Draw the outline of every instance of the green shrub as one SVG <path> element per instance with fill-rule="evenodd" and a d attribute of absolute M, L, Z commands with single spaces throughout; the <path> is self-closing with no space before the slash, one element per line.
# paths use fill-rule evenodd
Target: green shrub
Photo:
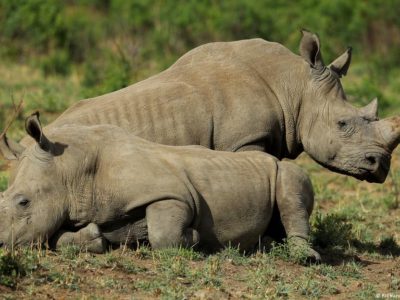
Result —
<path fill-rule="evenodd" d="M 16 288 L 18 281 L 21 277 L 25 276 L 29 273 L 38 268 L 38 262 L 37 257 L 33 251 L 29 250 L 24 250 L 20 249 L 17 251 L 5 251 L 2 249 L 0 249 L 0 284 L 12 288 Z"/>
<path fill-rule="evenodd" d="M 44 75 L 48 76 L 49 75 L 53 74 L 64 75 L 64 76 L 69 74 L 71 69 L 71 63 L 68 55 L 66 51 L 58 51 L 50 54 L 46 57 L 44 57 L 42 61 L 40 66 Z"/>
<path fill-rule="evenodd" d="M 46 1 L 38 0 L 18 1 L 10 0 L 5 0 L 0 2 L 0 17 L 2 24 L 0 31 L 2 38 L 16 42 L 22 51 L 26 47 L 34 48 L 37 51 L 43 51 L 47 49 L 55 35 L 57 34 L 59 28 L 58 26 L 61 14 L 64 8 L 61 1 L 53 0 Z"/>
<path fill-rule="evenodd" d="M 389 236 L 389 237 L 382 238 L 379 244 L 379 249 L 383 254 L 392 255 L 396 255 L 396 256 L 400 255 L 400 247 L 396 242 L 396 241 L 393 236 Z"/>
<path fill-rule="evenodd" d="M 84 64 L 84 73 L 82 82 L 84 89 L 84 97 L 90 97 L 100 95 L 120 89 L 129 85 L 131 80 L 131 74 L 132 72 L 130 62 L 122 55 L 116 55 L 109 53 L 106 55 L 107 59 L 101 60 L 88 60 L 88 62 Z"/>
<path fill-rule="evenodd" d="M 68 5 L 61 1 L 53 0 L 48 1 L 36 0 L 19 1 L 5 0 L 0 3 L 0 21 L 2 21 L 2 25 L 0 29 L 0 41 L 8 46 L 3 49 L 1 54 L 15 58 L 19 60 L 28 56 L 51 56 L 43 60 L 42 70 L 64 74 L 68 73 L 69 69 L 64 63 L 71 61 L 79 63 L 86 59 L 86 56 L 96 44 L 99 39 L 98 33 L 101 26 L 97 21 L 96 15 L 92 14 L 90 9 L 84 7 Z"/>
<path fill-rule="evenodd" d="M 312 239 L 314 245 L 322 248 L 339 247 L 343 247 L 347 246 L 350 241 L 352 237 L 352 225 L 345 216 L 339 215 L 334 213 L 323 216 L 321 213 L 317 213 L 314 218 L 312 225 Z"/>
<path fill-rule="evenodd" d="M 281 43 L 297 53 L 300 36 L 299 29 L 304 28 L 317 32 L 322 40 L 322 51 L 327 64 L 340 54 L 350 45 L 354 48 L 354 61 L 349 78 L 358 78 L 345 86 L 350 99 L 361 105 L 368 103 L 375 95 L 380 99 L 380 112 L 399 112 L 397 101 L 399 92 L 400 36 L 400 22 L 398 16 L 398 3 L 393 0 L 383 2 L 376 0 L 366 1 L 358 0 L 349 2 L 344 0 L 332 1 L 303 0 L 293 3 L 287 0 L 275 1 L 236 0 L 232 1 L 169 1 L 80 0 L 75 1 L 5 0 L 0 2 L 0 44 L 0 56 L 16 62 L 39 66 L 45 75 L 60 75 L 77 74 L 84 87 L 83 96 L 92 96 L 116 90 L 168 67 L 180 56 L 196 46 L 213 41 L 225 41 L 259 37 Z"/>

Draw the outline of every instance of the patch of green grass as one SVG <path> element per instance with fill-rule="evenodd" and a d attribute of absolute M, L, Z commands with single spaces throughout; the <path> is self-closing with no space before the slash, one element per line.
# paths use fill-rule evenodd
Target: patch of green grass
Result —
<path fill-rule="evenodd" d="M 395 276 L 391 274 L 389 286 L 389 289 L 392 291 L 400 291 L 400 277 L 396 276 Z"/>
<path fill-rule="evenodd" d="M 382 199 L 383 205 L 389 210 L 397 209 L 399 205 L 398 203 L 398 199 L 397 199 L 396 195 L 390 194 L 383 196 Z"/>
<path fill-rule="evenodd" d="M 178 256 L 184 258 L 188 260 L 199 260 L 203 258 L 204 258 L 201 252 L 196 251 L 191 248 L 175 247 L 173 248 L 168 248 L 160 250 L 156 250 L 153 252 L 154 258 L 156 258 L 160 260 L 167 260 Z"/>
<path fill-rule="evenodd" d="M 1 192 L 7 189 L 8 185 L 8 175 L 4 172 L 0 172 L 0 192 Z"/>
<path fill-rule="evenodd" d="M 355 293 L 357 299 L 375 299 L 376 297 L 377 292 L 375 288 L 372 284 L 366 283 L 368 284 L 363 284 L 360 290 Z"/>
<path fill-rule="evenodd" d="M 111 289 L 114 291 L 122 290 L 126 288 L 126 285 L 119 280 L 112 278 L 103 278 L 103 279 L 99 281 L 100 286 L 107 289 Z"/>
<path fill-rule="evenodd" d="M 264 298 L 272 297 L 277 296 L 287 296 L 289 293 L 288 286 L 284 282 L 284 276 L 276 266 L 275 262 L 268 260 L 268 264 L 264 259 L 264 263 L 260 263 L 252 268 L 248 270 L 248 273 L 246 279 L 247 284 L 251 290 L 252 294 L 259 297 Z M 274 284 L 277 287 L 273 288 Z"/>
<path fill-rule="evenodd" d="M 143 259 L 142 257 L 138 257 L 135 250 L 126 250 L 124 251 L 110 251 L 105 254 L 101 255 L 94 255 L 87 253 L 80 253 L 79 257 L 81 257 L 82 263 L 79 259 L 74 261 L 83 266 L 89 266 L 101 269 L 108 269 L 121 271 L 127 274 L 136 274 L 143 273 L 147 271 L 147 269 L 143 267 L 137 266 L 134 261 L 135 258 L 139 258 Z"/>
<path fill-rule="evenodd" d="M 223 275 L 222 270 L 222 261 L 220 257 L 213 255 L 215 256 L 210 256 L 206 258 L 204 265 L 198 275 L 200 281 L 203 285 L 215 287 L 219 287 L 223 284 L 221 279 Z"/>
<path fill-rule="evenodd" d="M 23 111 L 19 114 L 17 118 L 9 129 L 8 136 L 16 140 L 18 140 L 25 135 L 24 126 L 24 118 L 33 111 L 40 110 L 42 119 L 44 125 L 52 121 L 55 113 L 60 113 L 72 104 L 82 98 L 80 85 L 74 76 L 63 78 L 56 76 L 51 76 L 45 77 L 37 70 L 30 66 L 24 65 L 18 65 L 5 63 L 0 66 L 0 125 L 3 129 L 10 116 L 13 111 L 13 102 L 18 104 L 22 99 L 24 102 Z"/>
<path fill-rule="evenodd" d="M 361 275 L 362 270 L 362 266 L 358 263 L 354 261 L 350 261 L 337 267 L 337 274 L 343 277 L 355 279 L 359 279 L 362 278 L 362 273 Z"/>
<path fill-rule="evenodd" d="M 14 289 L 17 285 L 19 279 L 29 274 L 38 268 L 38 257 L 31 251 L 25 249 L 21 249 L 14 251 L 9 251 L 0 249 L 0 284 Z"/>
<path fill-rule="evenodd" d="M 325 295 L 333 295 L 338 293 L 338 289 L 330 282 L 320 280 L 306 273 L 302 275 L 297 279 L 293 283 L 294 288 L 299 294 L 308 298 L 314 299 L 318 299 Z"/>
<path fill-rule="evenodd" d="M 336 202 L 338 201 L 340 196 L 337 193 L 334 189 L 327 187 L 327 183 L 319 178 L 318 179 L 312 179 L 316 202 L 321 201 L 325 201 Z"/>
<path fill-rule="evenodd" d="M 80 288 L 80 282 L 81 282 L 80 278 L 76 273 L 76 272 L 72 270 L 68 272 L 51 271 L 44 276 L 44 279 L 48 282 L 49 282 L 59 287 L 70 290 L 79 290 Z"/>
<path fill-rule="evenodd" d="M 180 299 L 185 298 L 191 293 L 198 289 L 197 287 L 204 286 L 219 287 L 221 284 L 221 258 L 217 256 L 210 256 L 206 258 L 200 253 L 192 249 L 176 248 L 169 248 L 167 249 L 152 251 L 152 259 L 156 267 L 156 275 L 152 275 L 152 272 L 148 273 L 150 277 L 147 279 L 136 280 L 132 287 L 136 290 L 142 290 L 152 295 L 157 295 L 167 299 Z M 190 266 L 192 262 L 204 262 L 203 267 L 199 267 L 193 268 Z"/>
<path fill-rule="evenodd" d="M 79 246 L 73 245 L 68 245 L 64 246 L 59 249 L 58 248 L 58 253 L 59 253 L 61 257 L 67 260 L 76 260 L 79 256 L 81 254 L 82 250 Z"/>
<path fill-rule="evenodd" d="M 190 271 L 188 263 L 188 260 L 184 257 L 180 256 L 176 256 L 165 255 L 161 256 L 157 259 L 158 267 L 158 269 L 164 274 L 167 280 L 173 280 L 177 278 L 178 277 L 190 277 Z"/>
<path fill-rule="evenodd" d="M 336 280 L 338 277 L 339 276 L 336 268 L 330 265 L 324 264 L 319 264 L 317 265 L 311 265 L 310 268 L 314 273 L 315 274 L 319 274 L 317 275 L 323 276 L 330 280 Z"/>
<path fill-rule="evenodd" d="M 311 247 L 311 243 L 307 242 L 299 244 L 296 240 L 289 239 L 284 241 L 284 243 L 278 243 L 272 242 L 272 246 L 267 255 L 275 259 L 279 259 L 301 265 L 309 264 L 310 255 L 309 250 Z"/>
<path fill-rule="evenodd" d="M 215 255 L 219 257 L 222 261 L 226 261 L 232 263 L 232 264 L 237 266 L 239 265 L 243 265 L 247 264 L 249 260 L 245 253 L 241 253 L 240 249 L 237 247 L 228 246 L 216 254 Z"/>
<path fill-rule="evenodd" d="M 138 246 L 133 252 L 134 257 L 141 259 L 145 259 L 153 257 L 152 256 L 152 251 L 149 246 L 145 245 L 138 245 Z"/>

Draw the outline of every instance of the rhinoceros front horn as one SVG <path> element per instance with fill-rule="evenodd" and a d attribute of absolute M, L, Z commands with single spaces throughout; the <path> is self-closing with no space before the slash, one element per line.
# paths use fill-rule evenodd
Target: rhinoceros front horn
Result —
<path fill-rule="evenodd" d="M 392 152 L 397 146 L 400 142 L 400 116 L 394 116 L 396 117 L 392 117 L 384 119 L 379 121 L 379 129 L 381 134 L 384 141 L 384 143 L 388 150 Z"/>

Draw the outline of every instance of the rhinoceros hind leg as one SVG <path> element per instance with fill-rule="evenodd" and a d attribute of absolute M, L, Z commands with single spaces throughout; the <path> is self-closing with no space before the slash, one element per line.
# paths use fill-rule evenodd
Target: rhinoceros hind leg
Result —
<path fill-rule="evenodd" d="M 102 235 L 97 225 L 93 223 L 91 223 L 76 232 L 62 231 L 62 230 L 56 233 L 51 240 L 51 246 L 56 249 L 68 245 L 76 245 L 89 252 L 96 253 L 102 253 L 106 252 L 107 248 L 107 241 Z"/>
<path fill-rule="evenodd" d="M 146 217 L 148 229 L 148 233 L 149 241 L 153 249 L 157 249 L 164 248 L 181 246 L 186 247 L 192 247 L 199 243 L 199 233 L 194 229 L 188 227 L 192 220 L 193 214 L 189 206 L 182 201 L 172 200 L 164 200 L 150 204 L 146 209 Z"/>

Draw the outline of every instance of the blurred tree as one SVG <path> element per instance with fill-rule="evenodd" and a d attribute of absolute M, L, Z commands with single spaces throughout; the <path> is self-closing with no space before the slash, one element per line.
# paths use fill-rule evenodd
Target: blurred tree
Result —
<path fill-rule="evenodd" d="M 355 71 L 360 77 L 369 76 L 351 89 L 355 99 L 388 84 L 393 90 L 399 82 L 386 80 L 390 74 L 399 74 L 400 56 L 400 0 L 356 0 L 352 1 L 342 0 L 329 1 L 311 0 L 300 0 L 295 2 L 287 0 L 234 0 L 228 1 L 206 0 L 202 1 L 190 0 L 185 1 L 175 0 L 70 0 L 66 1 L 48 0 L 1 0 L 0 5 L 0 30 L 0 58 L 13 61 L 30 63 L 40 67 L 46 75 L 56 74 L 67 75 L 73 70 L 81 72 L 87 95 L 91 95 L 116 89 L 164 69 L 185 52 L 201 44 L 214 41 L 225 41 L 258 37 L 279 42 L 296 52 L 300 38 L 299 29 L 305 28 L 318 33 L 321 37 L 324 57 L 327 63 L 351 45 L 354 49 L 354 59 L 364 66 Z M 391 97 L 382 95 L 384 102 L 391 103 Z"/>

